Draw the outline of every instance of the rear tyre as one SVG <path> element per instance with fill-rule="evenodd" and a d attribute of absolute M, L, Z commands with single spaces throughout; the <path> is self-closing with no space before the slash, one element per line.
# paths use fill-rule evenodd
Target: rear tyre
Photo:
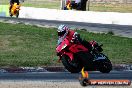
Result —
<path fill-rule="evenodd" d="M 100 61 L 100 66 L 99 71 L 103 73 L 109 73 L 112 69 L 112 65 L 110 61 L 108 60 L 102 60 L 104 61 Z"/>
<path fill-rule="evenodd" d="M 63 55 L 61 59 L 63 64 L 68 71 L 72 73 L 79 73 L 81 71 L 82 67 L 80 63 L 78 62 L 74 63 L 76 62 L 70 61 L 70 59 L 67 55 Z"/>
<path fill-rule="evenodd" d="M 108 57 L 101 53 L 101 56 L 102 54 L 105 58 L 106 59 L 101 59 L 96 61 L 96 66 L 97 66 L 99 71 L 103 73 L 109 73 L 112 69 L 112 64 L 110 60 L 109 61 Z"/>

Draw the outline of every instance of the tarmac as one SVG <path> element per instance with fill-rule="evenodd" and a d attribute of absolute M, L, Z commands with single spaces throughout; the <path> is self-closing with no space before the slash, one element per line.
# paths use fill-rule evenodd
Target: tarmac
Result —
<path fill-rule="evenodd" d="M 6 67 L 0 68 L 0 73 L 18 73 L 33 72 L 67 72 L 67 70 L 62 66 L 46 66 L 44 67 Z M 132 71 L 132 65 L 126 64 L 113 64 L 113 69 L 111 70 L 116 71 Z"/>

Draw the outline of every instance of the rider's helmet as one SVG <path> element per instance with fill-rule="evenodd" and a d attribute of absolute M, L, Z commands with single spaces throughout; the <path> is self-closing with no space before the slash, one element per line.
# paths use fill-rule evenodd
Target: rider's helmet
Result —
<path fill-rule="evenodd" d="M 69 27 L 65 25 L 60 25 L 58 28 L 57 33 L 58 31 L 58 36 L 61 37 L 63 37 L 65 35 L 66 37 L 67 33 L 68 35 Z"/>

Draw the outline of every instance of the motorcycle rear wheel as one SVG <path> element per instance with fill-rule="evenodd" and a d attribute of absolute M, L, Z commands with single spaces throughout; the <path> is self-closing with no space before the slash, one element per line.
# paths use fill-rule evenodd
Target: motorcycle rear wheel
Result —
<path fill-rule="evenodd" d="M 105 59 L 98 60 L 94 63 L 96 63 L 96 67 L 97 66 L 99 71 L 103 73 L 109 73 L 112 69 L 112 64 L 110 60 L 109 60 L 107 56 L 102 53 L 100 54 L 102 55 L 107 58 Z"/>
<path fill-rule="evenodd" d="M 67 55 L 63 55 L 61 59 L 63 64 L 68 71 L 72 73 L 79 73 L 81 70 L 83 66 L 82 65 L 81 66 L 79 62 L 77 63 L 71 62 L 69 57 Z"/>
<path fill-rule="evenodd" d="M 104 60 L 103 62 L 102 60 L 100 66 L 99 71 L 103 73 L 109 73 L 112 69 L 112 65 L 110 61 L 108 60 Z"/>

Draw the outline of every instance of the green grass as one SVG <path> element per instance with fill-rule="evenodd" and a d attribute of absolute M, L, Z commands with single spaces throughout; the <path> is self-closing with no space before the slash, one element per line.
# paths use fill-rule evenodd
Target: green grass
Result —
<path fill-rule="evenodd" d="M 23 6 L 32 7 L 43 8 L 56 9 L 60 9 L 60 1 L 51 1 L 53 2 L 46 0 L 44 1 L 40 1 L 34 2 L 28 3 L 30 2 L 23 3 Z"/>
<path fill-rule="evenodd" d="M 93 3 L 91 4 L 90 5 L 90 11 L 94 11 L 107 12 L 125 12 L 123 13 L 128 12 L 132 12 L 132 4 L 110 4 L 112 3 L 105 4 L 101 3 L 99 4 Z"/>
<path fill-rule="evenodd" d="M 57 58 L 55 53 L 55 49 L 56 41 L 57 37 L 55 33 L 55 30 L 48 28 L 50 29 L 44 28 L 40 28 L 33 26 L 28 26 L 21 24 L 16 25 L 14 24 L 8 24 L 0 23 L 0 66 L 39 66 L 52 64 L 57 62 Z"/>
<path fill-rule="evenodd" d="M 0 23 L 0 66 L 35 66 L 54 65 L 62 65 L 57 62 L 57 60 L 58 58 L 55 51 L 57 40 L 57 36 L 56 29 L 54 28 L 45 28 L 33 26 L 30 26 L 22 24 L 16 24 Z M 130 38 L 125 38 L 121 37 L 113 36 L 109 34 L 99 34 L 89 33 L 85 31 L 77 31 L 81 34 L 82 38 L 84 38 L 88 40 L 95 40 L 99 42 L 104 44 L 104 50 L 105 54 L 109 56 L 110 60 L 114 63 L 132 63 L 132 39 Z"/>

